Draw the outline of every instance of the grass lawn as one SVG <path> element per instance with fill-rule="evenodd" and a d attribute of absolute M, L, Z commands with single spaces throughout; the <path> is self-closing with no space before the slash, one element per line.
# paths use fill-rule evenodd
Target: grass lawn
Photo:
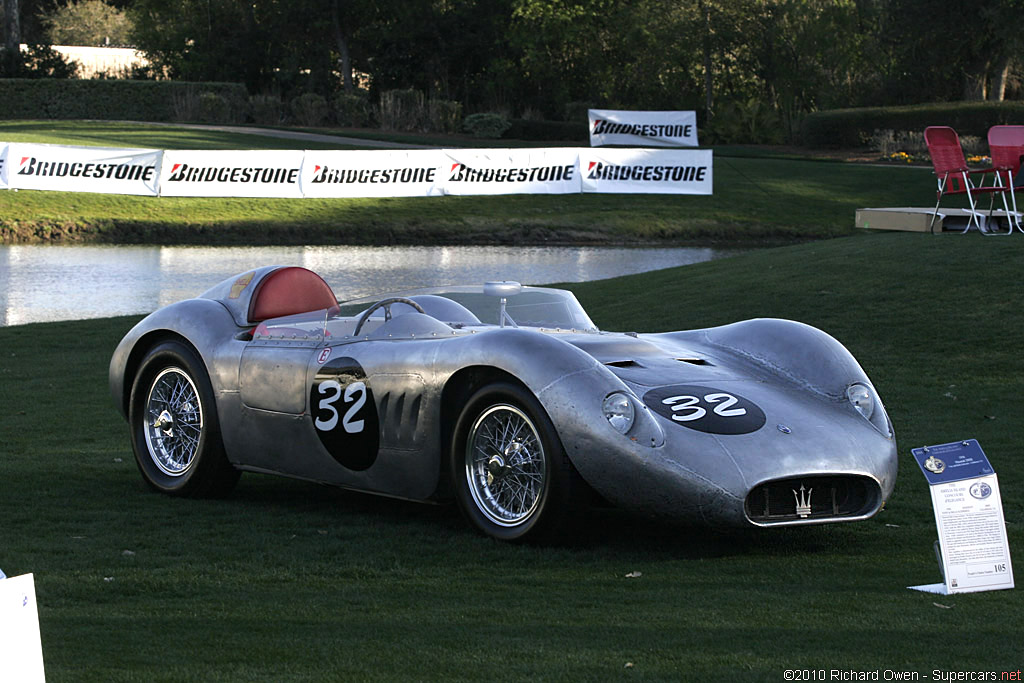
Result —
<path fill-rule="evenodd" d="M 610 510 L 594 511 L 590 528 L 560 547 L 509 546 L 475 535 L 452 508 L 391 501 L 277 478 L 246 474 L 233 497 L 219 501 L 175 500 L 146 491 L 132 460 L 126 429 L 106 392 L 109 354 L 134 317 L 0 328 L 0 481 L 0 567 L 10 575 L 35 573 L 48 681 L 594 680 L 718 680 L 783 681 L 786 669 L 835 670 L 916 672 L 924 681 L 953 672 L 1018 672 L 1023 663 L 1024 603 L 1020 589 L 944 597 L 909 591 L 906 586 L 940 580 L 932 549 L 935 531 L 927 485 L 908 453 L 917 446 L 977 437 L 999 474 L 1009 535 L 1019 575 L 1024 569 L 1024 455 L 1021 451 L 1024 358 L 1018 346 L 1024 319 L 1020 281 L 1024 239 L 950 235 L 874 234 L 758 251 L 715 262 L 572 286 L 600 327 L 652 331 L 710 326 L 752 316 L 790 317 L 822 327 L 845 343 L 858 357 L 886 401 L 900 445 L 901 474 L 886 510 L 867 523 L 753 533 L 731 533 L 660 526 Z"/>
<path fill-rule="evenodd" d="M 715 155 L 713 196 L 613 195 L 580 195 L 358 199 L 162 198 L 34 191 L 0 192 L 0 241 L 97 241 L 104 242 L 289 244 L 294 243 L 408 244 L 471 243 L 538 244 L 573 243 L 779 243 L 851 235 L 856 208 L 931 205 L 935 183 L 928 169 L 756 156 L 740 150 Z M 206 149 L 297 148 L 306 144 L 266 137 L 212 131 L 108 122 L 0 121 L 0 140 L 87 145 Z"/>

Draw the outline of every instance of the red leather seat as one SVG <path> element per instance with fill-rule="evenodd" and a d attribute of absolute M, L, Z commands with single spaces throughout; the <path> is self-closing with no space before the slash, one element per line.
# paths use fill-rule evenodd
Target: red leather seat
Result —
<path fill-rule="evenodd" d="M 301 267 L 283 267 L 274 271 L 260 282 L 250 302 L 248 318 L 250 322 L 259 322 L 269 319 L 317 310 L 330 308 L 337 305 L 337 299 L 329 285 L 316 273 Z"/>

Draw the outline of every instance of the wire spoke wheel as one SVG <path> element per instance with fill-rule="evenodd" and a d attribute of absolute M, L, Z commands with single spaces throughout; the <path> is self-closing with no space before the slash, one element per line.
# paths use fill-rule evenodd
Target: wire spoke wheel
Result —
<path fill-rule="evenodd" d="M 465 460 L 465 474 L 471 495 L 479 510 L 493 523 L 506 527 L 516 526 L 529 519 L 535 512 L 542 497 L 545 481 L 545 453 L 537 428 L 523 410 L 508 404 L 499 404 L 491 407 L 480 414 L 471 427 L 467 438 Z"/>
<path fill-rule="evenodd" d="M 237 482 L 240 473 L 227 458 L 222 440 L 215 396 L 207 371 L 194 350 L 176 341 L 165 341 L 151 348 L 143 359 L 133 381 L 128 413 L 135 461 L 146 483 L 158 491 L 177 496 L 218 496 L 227 494 Z"/>
<path fill-rule="evenodd" d="M 148 452 L 154 463 L 161 472 L 172 477 L 178 477 L 186 473 L 198 456 L 203 427 L 203 409 L 199 393 L 193 381 L 185 371 L 176 367 L 168 367 L 159 373 L 151 384 L 146 402 L 146 421 L 144 434 Z"/>

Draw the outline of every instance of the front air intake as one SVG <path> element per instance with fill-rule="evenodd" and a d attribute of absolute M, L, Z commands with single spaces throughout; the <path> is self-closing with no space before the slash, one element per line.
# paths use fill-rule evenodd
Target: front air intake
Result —
<path fill-rule="evenodd" d="M 750 521 L 758 525 L 787 525 L 863 519 L 874 514 L 881 505 L 881 491 L 877 482 L 869 477 L 854 475 L 810 476 L 766 482 L 757 486 L 748 494 L 745 504 L 745 513 Z"/>

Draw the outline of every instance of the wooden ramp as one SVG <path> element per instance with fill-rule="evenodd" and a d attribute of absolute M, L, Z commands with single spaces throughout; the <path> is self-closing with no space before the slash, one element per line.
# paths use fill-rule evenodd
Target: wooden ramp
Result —
<path fill-rule="evenodd" d="M 855 227 L 865 229 L 928 232 L 934 208 L 901 207 L 903 208 L 865 208 L 856 210 Z M 970 213 L 969 209 L 940 209 L 934 228 L 935 232 L 948 231 L 963 231 L 969 223 Z M 979 211 L 979 219 L 984 228 L 999 231 L 1007 231 L 1008 217 L 1005 211 L 1000 210 L 992 212 L 991 219 L 987 211 Z"/>

